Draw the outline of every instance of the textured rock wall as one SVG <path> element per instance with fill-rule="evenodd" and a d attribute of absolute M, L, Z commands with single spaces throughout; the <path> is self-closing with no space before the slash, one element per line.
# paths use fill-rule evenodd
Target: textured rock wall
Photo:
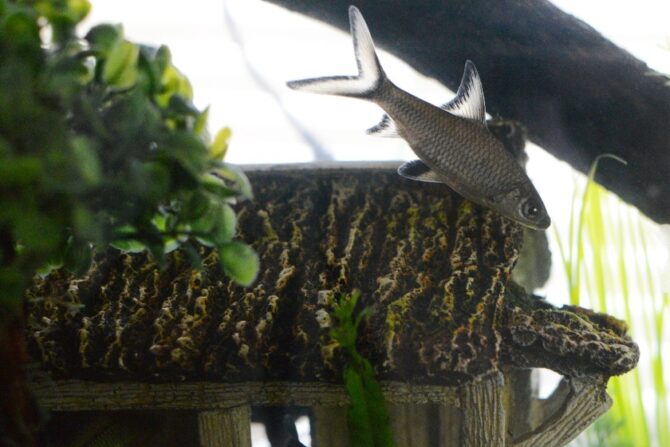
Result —
<path fill-rule="evenodd" d="M 500 335 L 492 329 L 502 310 L 505 284 L 521 243 L 521 228 L 494 213 L 466 202 L 442 185 L 423 184 L 402 179 L 391 169 L 265 170 L 249 174 L 255 189 L 255 200 L 239 206 L 241 236 L 255 246 L 261 257 L 261 273 L 256 284 L 246 289 L 231 284 L 220 271 L 217 252 L 206 252 L 203 271 L 194 271 L 181 253 L 172 253 L 167 269 L 158 270 L 145 254 L 121 254 L 113 250 L 98 254 L 96 263 L 83 279 L 75 279 L 63 272 L 54 272 L 30 291 L 29 318 L 33 353 L 46 365 L 67 375 L 157 378 L 206 378 L 220 380 L 274 379 L 337 380 L 342 362 L 337 344 L 330 337 L 332 303 L 338 296 L 357 288 L 362 292 L 362 305 L 372 307 L 372 315 L 361 334 L 360 351 L 374 362 L 381 377 L 453 384 L 498 366 Z"/>
<path fill-rule="evenodd" d="M 237 381 L 258 380 L 339 381 L 343 360 L 339 346 L 331 337 L 333 303 L 340 295 L 358 288 L 362 293 L 361 306 L 371 307 L 371 315 L 360 331 L 359 350 L 371 360 L 380 378 L 454 385 L 504 366 L 547 367 L 569 376 L 595 374 L 604 377 L 628 371 L 636 365 L 640 353 L 620 320 L 571 306 L 559 309 L 507 282 L 522 240 L 521 227 L 452 194 L 446 186 L 408 181 L 397 176 L 393 168 L 358 168 L 262 170 L 248 173 L 256 191 L 256 200 L 239 205 L 240 237 L 254 244 L 261 258 L 261 273 L 255 285 L 246 289 L 230 283 L 220 270 L 217 253 L 203 248 L 203 270 L 194 270 L 184 254 L 175 251 L 162 271 L 144 254 L 122 254 L 114 250 L 98 254 L 91 270 L 79 280 L 60 270 L 38 281 L 28 294 L 29 337 L 32 353 L 44 366 L 66 377 L 148 380 L 200 380 Z"/>

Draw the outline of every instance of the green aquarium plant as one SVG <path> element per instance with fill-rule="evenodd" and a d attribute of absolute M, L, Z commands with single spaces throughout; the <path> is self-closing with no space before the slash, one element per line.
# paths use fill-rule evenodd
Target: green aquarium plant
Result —
<path fill-rule="evenodd" d="M 344 351 L 346 358 L 346 363 L 343 370 L 343 376 L 345 387 L 351 401 L 347 415 L 347 419 L 352 446 L 371 447 L 390 447 L 394 446 L 388 413 L 381 388 L 375 377 L 374 370 L 370 362 L 357 351 L 356 344 L 360 324 L 369 313 L 368 307 L 355 314 L 356 307 L 360 298 L 360 291 L 356 290 L 350 295 L 343 295 L 334 306 L 333 315 L 337 323 L 331 331 L 331 335 Z"/>
<path fill-rule="evenodd" d="M 157 263 L 162 263 L 167 252 L 181 247 L 198 263 L 197 243 L 219 248 L 224 272 L 243 285 L 251 284 L 258 266 L 255 254 L 247 245 L 234 240 L 236 220 L 231 204 L 238 199 L 251 197 L 251 189 L 243 173 L 222 161 L 230 131 L 224 128 L 211 141 L 206 130 L 207 110 L 201 112 L 193 104 L 190 82 L 173 66 L 167 47 L 151 48 L 126 41 L 121 26 L 99 24 L 81 38 L 75 28 L 91 9 L 87 0 L 39 1 L 0 1 L 0 194 L 0 301 L 4 308 L 17 308 L 24 287 L 38 268 L 43 274 L 60 265 L 76 273 L 85 273 L 92 259 L 92 248 L 110 245 L 129 251 L 149 250 Z"/>
<path fill-rule="evenodd" d="M 217 248 L 223 272 L 242 285 L 252 284 L 258 269 L 258 257 L 249 246 L 235 239 L 237 217 L 231 206 L 237 200 L 251 198 L 251 188 L 243 172 L 223 162 L 230 130 L 224 129 L 210 139 L 206 128 L 207 112 L 193 106 L 190 82 L 172 65 L 168 47 L 152 48 L 127 41 L 120 25 L 98 25 L 82 36 L 76 29 L 91 9 L 88 0 L 0 0 L 0 364 L 5 365 L 0 376 L 0 431 L 20 445 L 34 442 L 35 421 L 28 420 L 33 405 L 22 379 L 21 365 L 25 360 L 20 321 L 22 294 L 36 273 L 47 274 L 51 269 L 62 267 L 79 275 L 87 271 L 96 250 L 111 246 L 130 252 L 147 250 L 158 265 L 164 265 L 167 253 L 179 247 L 198 266 L 201 245 Z"/>
<path fill-rule="evenodd" d="M 658 289 L 658 281 L 662 273 L 660 267 L 653 262 L 650 253 L 651 239 L 658 228 L 635 209 L 627 205 L 593 181 L 598 163 L 604 157 L 617 158 L 607 155 L 596 158 L 591 168 L 581 198 L 577 188 L 574 196 L 567 237 L 561 238 L 559 232 L 555 231 L 568 283 L 571 304 L 587 307 L 622 318 L 629 324 L 632 337 L 641 345 L 642 355 L 637 369 L 623 376 L 610 378 L 608 390 L 613 399 L 613 407 L 575 442 L 575 446 L 670 446 L 669 403 L 667 391 L 668 369 L 662 355 L 663 338 L 667 336 L 664 321 L 670 308 L 670 296 Z M 654 399 L 643 398 L 645 392 Z"/>

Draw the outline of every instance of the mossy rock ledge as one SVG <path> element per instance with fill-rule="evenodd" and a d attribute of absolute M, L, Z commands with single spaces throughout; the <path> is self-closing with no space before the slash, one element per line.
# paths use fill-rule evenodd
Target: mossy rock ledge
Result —
<path fill-rule="evenodd" d="M 604 388 L 609 376 L 625 373 L 636 365 L 639 354 L 636 344 L 626 335 L 625 324 L 609 316 L 574 307 L 557 308 L 508 281 L 523 239 L 523 228 L 491 211 L 472 204 L 442 185 L 413 182 L 397 176 L 393 163 L 324 166 L 300 165 L 246 169 L 256 194 L 253 201 L 238 204 L 240 237 L 254 246 L 261 259 L 261 272 L 255 284 L 244 289 L 225 278 L 215 251 L 204 248 L 202 270 L 194 270 L 182 252 L 172 252 L 165 268 L 159 269 L 146 254 L 124 254 L 114 250 L 97 253 L 93 267 L 81 279 L 59 270 L 36 282 L 27 295 L 28 336 L 31 353 L 53 380 L 148 383 L 269 383 L 340 384 L 344 355 L 331 336 L 333 304 L 339 295 L 361 290 L 360 306 L 371 307 L 371 315 L 360 329 L 358 350 L 371 361 L 383 385 L 396 382 L 433 389 L 462 390 L 489 377 L 498 384 L 503 370 L 544 366 L 570 378 L 586 378 L 598 388 L 597 399 L 606 402 Z M 406 401 L 422 400 L 416 387 Z M 49 381 L 36 394 L 48 395 Z"/>
<path fill-rule="evenodd" d="M 239 205 L 240 237 L 253 245 L 261 257 L 261 273 L 255 285 L 246 289 L 230 282 L 219 267 L 218 254 L 203 248 L 204 264 L 201 271 L 194 270 L 181 252 L 174 252 L 162 271 L 144 254 L 123 254 L 114 250 L 99 253 L 91 270 L 79 280 L 62 271 L 53 272 L 29 291 L 29 337 L 33 355 L 58 376 L 101 379 L 245 381 L 249 380 L 340 381 L 343 356 L 330 334 L 332 305 L 341 294 L 360 289 L 362 306 L 372 307 L 372 314 L 361 330 L 359 350 L 372 361 L 380 378 L 454 386 L 506 366 L 549 368 L 568 376 L 599 374 L 609 376 L 623 373 L 636 366 L 638 348 L 626 334 L 625 325 L 614 318 L 573 307 L 558 308 L 506 285 L 522 242 L 522 228 L 499 215 L 465 201 L 444 186 L 407 181 L 388 168 L 339 167 L 330 169 L 295 168 L 251 170 L 248 174 L 255 190 L 255 200 Z"/>

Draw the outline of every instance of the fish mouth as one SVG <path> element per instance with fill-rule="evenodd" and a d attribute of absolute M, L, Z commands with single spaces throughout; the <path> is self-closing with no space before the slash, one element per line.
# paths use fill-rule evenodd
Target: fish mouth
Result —
<path fill-rule="evenodd" d="M 541 224 L 543 229 L 548 229 L 551 224 L 551 220 L 549 216 L 547 215 Z"/>
<path fill-rule="evenodd" d="M 540 230 L 542 231 L 548 229 L 551 224 L 551 220 L 549 216 L 550 215 L 545 214 L 543 218 L 539 221 L 531 222 L 521 222 L 523 225 L 535 230 Z"/>

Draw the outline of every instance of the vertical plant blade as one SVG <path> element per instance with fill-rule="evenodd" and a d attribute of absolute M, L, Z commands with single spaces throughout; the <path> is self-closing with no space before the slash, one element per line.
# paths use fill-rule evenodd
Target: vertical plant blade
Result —
<path fill-rule="evenodd" d="M 605 154 L 597 158 L 592 165 L 582 195 L 581 209 L 575 214 L 574 198 L 567 232 L 569 240 L 562 239 L 556 230 L 563 266 L 567 276 L 571 303 L 591 307 L 595 310 L 624 318 L 630 324 L 631 336 L 643 346 L 640 367 L 626 376 L 612 378 L 608 388 L 614 399 L 614 404 L 609 413 L 590 428 L 577 444 L 593 446 L 670 446 L 669 410 L 663 360 L 661 348 L 664 335 L 664 321 L 668 303 L 667 294 L 660 295 L 655 284 L 658 274 L 649 251 L 651 247 L 647 232 L 653 229 L 636 210 L 632 210 L 593 181 L 598 163 L 602 158 L 619 158 Z M 645 398 L 652 387 L 654 391 L 654 400 Z"/>

